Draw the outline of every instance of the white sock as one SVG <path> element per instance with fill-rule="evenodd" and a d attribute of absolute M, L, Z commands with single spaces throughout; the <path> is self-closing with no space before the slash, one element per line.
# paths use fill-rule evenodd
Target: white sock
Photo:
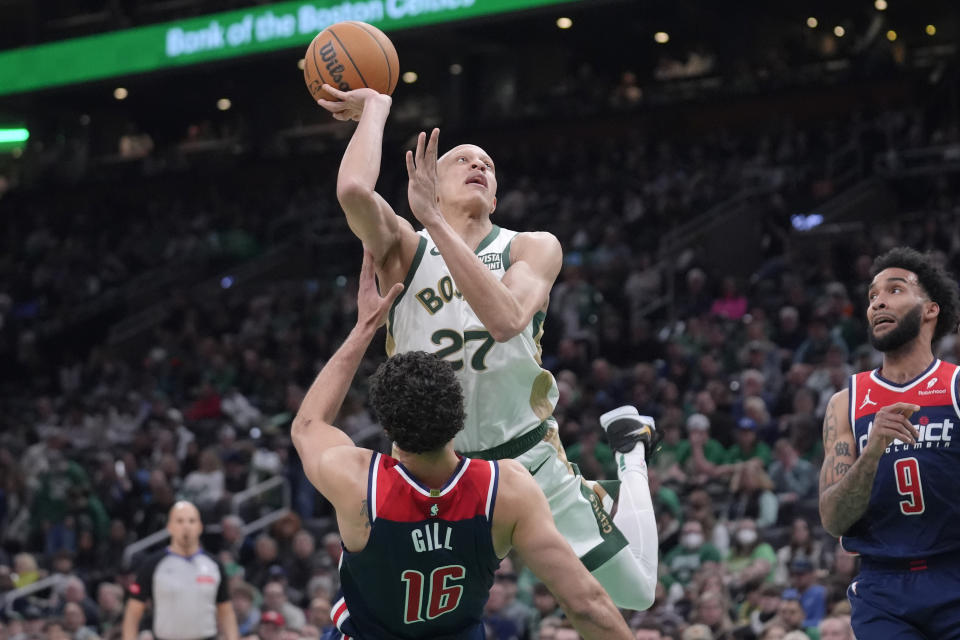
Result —
<path fill-rule="evenodd" d="M 644 457 L 644 445 L 638 442 L 634 449 L 626 454 L 617 453 L 618 475 L 621 482 L 616 513 L 613 519 L 615 524 L 627 539 L 631 551 L 640 566 L 644 579 L 649 580 L 654 587 L 657 581 L 658 549 L 659 545 L 657 527 L 647 475 L 647 466 Z"/>
<path fill-rule="evenodd" d="M 627 453 L 616 452 L 615 457 L 618 468 L 618 476 L 621 476 L 621 481 L 623 481 L 622 475 L 624 471 L 631 470 L 636 470 L 642 473 L 645 482 L 647 478 L 647 467 L 645 459 L 645 446 L 643 442 L 637 442 L 632 450 Z"/>

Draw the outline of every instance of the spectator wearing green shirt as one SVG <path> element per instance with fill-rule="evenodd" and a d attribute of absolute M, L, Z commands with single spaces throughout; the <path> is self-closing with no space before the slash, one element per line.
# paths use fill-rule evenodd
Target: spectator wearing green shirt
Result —
<path fill-rule="evenodd" d="M 776 553 L 771 545 L 761 540 L 754 519 L 744 518 L 736 523 L 730 555 L 725 563 L 732 578 L 731 586 L 740 589 L 747 589 L 755 587 L 763 582 L 772 582 L 775 576 L 777 564 Z"/>
<path fill-rule="evenodd" d="M 689 520 L 682 526 L 680 544 L 670 551 L 664 558 L 661 564 L 664 585 L 672 590 L 677 586 L 681 588 L 685 587 L 701 567 L 708 562 L 721 562 L 721 555 L 714 546 L 706 542 L 702 525 L 697 520 Z"/>
<path fill-rule="evenodd" d="M 726 451 L 726 464 L 734 464 L 754 458 L 759 458 L 765 468 L 770 465 L 772 454 L 770 447 L 758 438 L 758 425 L 752 418 L 744 416 L 738 422 L 735 436 L 737 442 Z"/>
<path fill-rule="evenodd" d="M 699 486 L 720 475 L 723 471 L 720 467 L 726 463 L 726 453 L 719 442 L 709 436 L 710 422 L 704 414 L 692 414 L 687 420 L 688 439 L 680 443 L 677 450 L 677 462 L 686 475 L 688 484 Z"/>

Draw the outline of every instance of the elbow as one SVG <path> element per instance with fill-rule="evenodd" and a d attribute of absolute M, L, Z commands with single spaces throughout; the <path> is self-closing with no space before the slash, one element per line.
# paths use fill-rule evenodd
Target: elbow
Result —
<path fill-rule="evenodd" d="M 291 425 L 291 439 L 296 449 L 299 451 L 301 443 L 310 422 L 310 420 L 302 416 L 298 413 L 294 418 Z"/>
<path fill-rule="evenodd" d="M 342 207 L 347 208 L 352 204 L 369 201 L 373 199 L 374 190 L 371 188 L 353 179 L 338 179 L 337 188 L 337 197 Z"/>
<path fill-rule="evenodd" d="M 595 587 L 575 597 L 560 601 L 562 608 L 571 619 L 597 622 L 602 620 L 609 611 L 608 610 L 616 611 L 602 587 L 597 583 Z M 610 601 L 610 607 L 603 606 Z"/>
<path fill-rule="evenodd" d="M 825 519 L 821 518 L 823 527 L 826 532 L 835 538 L 839 538 L 843 536 L 846 532 L 837 523 L 830 519 Z"/>
<path fill-rule="evenodd" d="M 506 318 L 492 324 L 492 326 L 488 327 L 488 331 L 495 342 L 500 343 L 506 342 L 518 335 L 522 332 L 526 325 L 518 315 L 511 318 Z"/>
<path fill-rule="evenodd" d="M 821 500 L 819 508 L 821 523 L 825 531 L 835 538 L 841 537 L 845 532 L 839 524 L 827 505 Z"/>

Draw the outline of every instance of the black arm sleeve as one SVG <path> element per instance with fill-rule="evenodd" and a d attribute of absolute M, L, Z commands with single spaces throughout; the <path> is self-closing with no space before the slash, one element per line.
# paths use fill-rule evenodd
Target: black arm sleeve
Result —
<path fill-rule="evenodd" d="M 166 555 L 164 551 L 150 556 L 142 563 L 137 572 L 135 581 L 128 586 L 128 593 L 130 597 L 144 602 L 152 598 L 153 579 L 157 566 L 162 558 Z"/>
<path fill-rule="evenodd" d="M 228 578 L 223 564 L 215 557 L 211 556 L 216 564 L 218 569 L 220 579 L 217 591 L 216 600 L 218 604 L 229 601 L 230 597 L 228 585 Z"/>

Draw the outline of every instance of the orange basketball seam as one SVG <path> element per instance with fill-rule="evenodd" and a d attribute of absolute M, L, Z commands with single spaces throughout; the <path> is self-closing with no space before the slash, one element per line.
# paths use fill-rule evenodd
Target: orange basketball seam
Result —
<path fill-rule="evenodd" d="M 357 21 L 350 21 L 350 24 L 353 24 L 360 28 L 371 37 L 383 54 L 385 59 L 388 73 L 387 85 L 388 91 L 393 87 L 392 76 L 392 71 L 390 58 L 385 49 L 380 42 L 376 35 L 367 29 L 365 23 Z"/>
<path fill-rule="evenodd" d="M 357 66 L 349 52 L 342 42 L 336 34 L 332 29 L 333 28 L 328 28 L 330 33 L 338 42 L 340 44 L 341 48 L 352 64 L 365 87 L 369 87 L 358 66 Z"/>

